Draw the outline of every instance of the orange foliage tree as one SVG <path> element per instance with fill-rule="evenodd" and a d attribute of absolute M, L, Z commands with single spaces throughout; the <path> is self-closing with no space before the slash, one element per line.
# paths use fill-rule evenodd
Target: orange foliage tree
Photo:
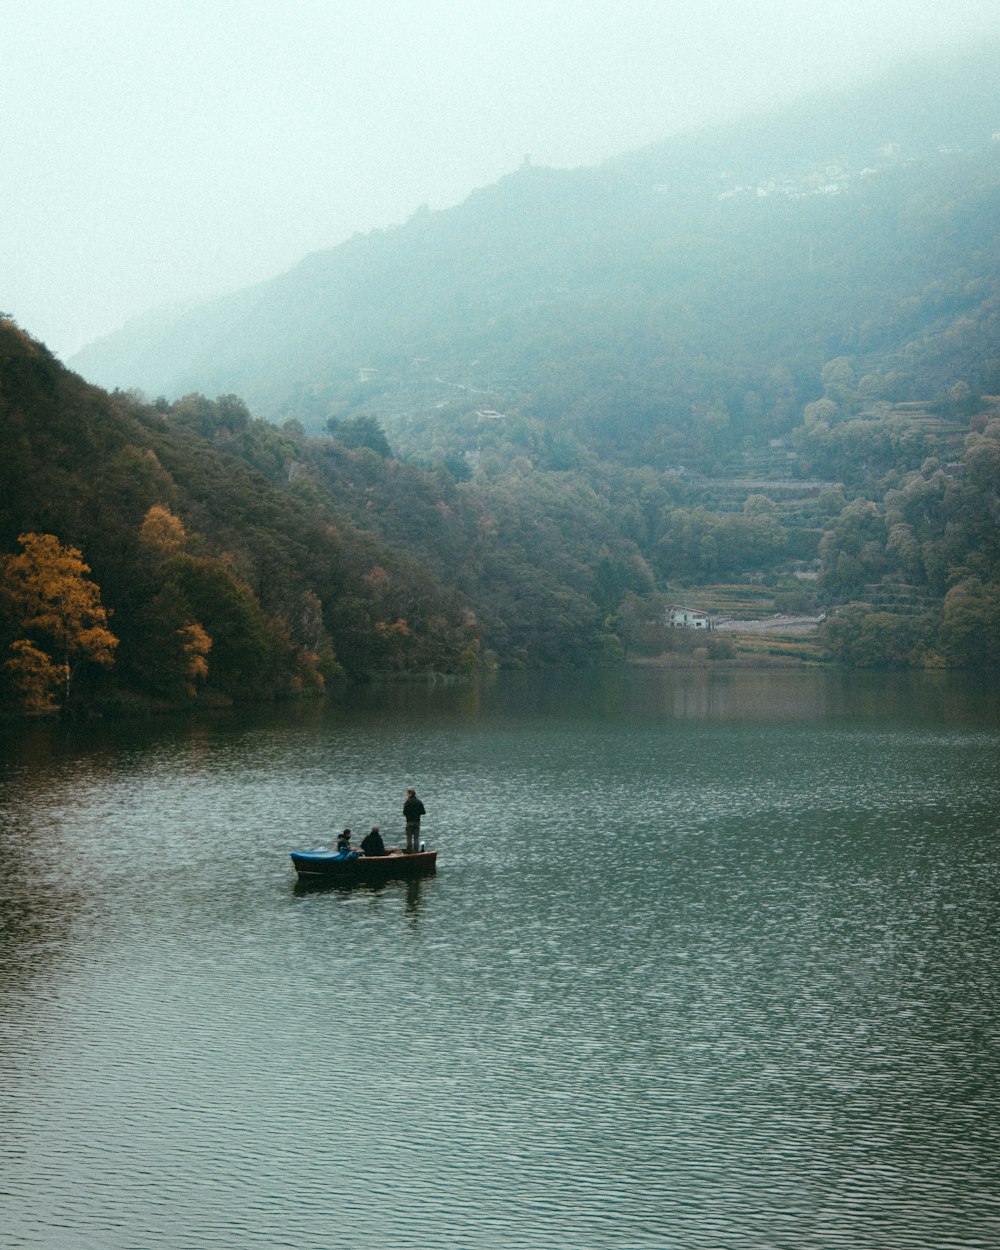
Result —
<path fill-rule="evenodd" d="M 36 711 L 50 710 L 55 702 L 57 689 L 61 686 L 63 708 L 69 703 L 73 676 L 82 661 L 111 667 L 118 640 L 108 627 L 108 615 L 100 600 L 100 587 L 86 576 L 91 572 L 78 549 L 63 545 L 51 534 L 26 533 L 19 537 L 22 553 L 0 556 L 0 582 L 3 588 L 4 605 L 19 637 L 12 643 L 5 667 L 25 710 Z"/>
<path fill-rule="evenodd" d="M 148 510 L 140 527 L 140 543 L 165 561 L 183 549 L 186 542 L 186 533 L 183 523 L 163 505 L 154 504 Z"/>
<path fill-rule="evenodd" d="M 185 690 L 192 699 L 196 693 L 196 683 L 207 678 L 209 670 L 207 658 L 212 646 L 212 639 L 199 623 L 190 623 L 175 631 L 180 639 L 184 660 Z"/>

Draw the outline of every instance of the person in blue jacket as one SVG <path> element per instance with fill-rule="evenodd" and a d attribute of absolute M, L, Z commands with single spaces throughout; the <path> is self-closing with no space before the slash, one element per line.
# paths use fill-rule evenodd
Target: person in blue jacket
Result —
<path fill-rule="evenodd" d="M 358 851 L 351 847 L 351 831 L 348 827 L 338 836 L 337 843 L 337 856 L 334 858 L 349 859 L 358 857 Z"/>

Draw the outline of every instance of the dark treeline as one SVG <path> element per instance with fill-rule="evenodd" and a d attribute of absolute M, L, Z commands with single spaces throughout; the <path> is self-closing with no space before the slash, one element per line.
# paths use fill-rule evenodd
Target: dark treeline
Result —
<path fill-rule="evenodd" d="M 0 322 L 0 551 L 6 553 L 0 590 L 0 638 L 6 699 L 40 709 L 67 689 L 44 663 L 72 669 L 74 705 L 182 704 L 193 699 L 217 702 L 319 692 L 330 678 L 382 670 L 462 670 L 480 664 L 481 629 L 463 598 L 403 552 L 394 551 L 352 523 L 330 494 L 297 477 L 296 443 L 264 423 L 252 421 L 242 402 L 230 397 L 211 402 L 198 397 L 154 408 L 122 393 L 111 396 L 83 382 L 9 321 Z M 104 627 L 115 637 L 113 656 L 95 664 L 85 637 L 98 621 L 71 608 L 84 584 L 98 587 Z M 31 542 L 30 536 L 51 536 L 57 547 Z"/>
<path fill-rule="evenodd" d="M 822 397 L 806 406 L 791 437 L 769 453 L 794 466 L 794 475 L 753 481 L 582 458 L 574 470 L 539 468 L 535 441 L 545 434 L 526 421 L 486 420 L 475 464 L 459 453 L 422 467 L 397 459 L 377 420 L 336 420 L 321 438 L 256 420 L 236 396 L 150 402 L 88 386 L 9 320 L 0 322 L 0 553 L 0 639 L 5 706 L 39 711 L 56 706 L 109 711 L 319 694 L 328 682 L 383 672 L 471 672 L 488 666 L 577 664 L 620 660 L 628 650 L 663 647 L 662 613 L 671 595 L 753 575 L 795 607 L 827 610 L 826 654 L 854 664 L 996 666 L 1000 656 L 1000 403 L 957 386 L 943 405 L 893 404 L 865 396 L 847 359 L 830 362 L 819 380 Z M 805 588 L 792 575 L 804 567 L 815 571 Z"/>

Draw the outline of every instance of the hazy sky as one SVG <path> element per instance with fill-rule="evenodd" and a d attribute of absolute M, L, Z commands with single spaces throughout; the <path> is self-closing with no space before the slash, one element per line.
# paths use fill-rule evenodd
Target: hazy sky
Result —
<path fill-rule="evenodd" d="M 477 0 L 0 0 L 0 307 L 63 356 L 148 308 L 234 289 L 281 272 L 315 249 L 333 246 L 353 233 L 404 221 L 422 204 L 443 208 L 516 168 L 528 153 L 535 163 L 565 167 L 590 164 L 697 124 L 756 110 L 809 91 L 864 77 L 913 55 L 1000 35 L 1000 0 Z"/>

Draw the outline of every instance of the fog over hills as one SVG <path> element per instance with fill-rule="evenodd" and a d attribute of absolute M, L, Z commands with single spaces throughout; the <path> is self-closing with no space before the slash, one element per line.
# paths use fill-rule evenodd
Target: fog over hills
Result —
<path fill-rule="evenodd" d="M 274 696 L 321 688 L 330 676 L 600 662 L 763 663 L 835 661 L 862 666 L 1000 668 L 1000 144 L 992 55 L 941 62 L 851 93 L 671 140 L 570 172 L 525 164 L 457 205 L 310 255 L 280 277 L 200 306 L 141 320 L 74 357 L 75 369 L 116 393 L 88 385 L 9 319 L 0 318 L 0 420 L 8 453 L 0 465 L 0 551 L 38 533 L 80 549 L 102 589 L 121 643 L 115 676 L 94 683 L 93 697 L 195 702 L 210 699 L 256 698 L 259 672 Z M 25 641 L 20 616 L 0 603 L 0 653 Z M 47 672 L 28 642 L 20 677 Z"/>
<path fill-rule="evenodd" d="M 447 211 L 419 211 L 403 227 L 356 236 L 339 247 L 310 255 L 284 275 L 207 304 L 139 319 L 78 353 L 69 364 L 93 382 L 173 398 L 188 392 L 240 394 L 255 413 L 280 422 L 294 417 L 308 430 L 362 412 L 375 415 L 401 450 L 419 453 L 472 412 L 518 413 L 569 430 L 582 445 L 635 462 L 664 462 L 664 431 L 680 430 L 715 410 L 736 430 L 780 433 L 800 417 L 802 404 L 820 396 L 819 373 L 828 360 L 847 357 L 872 394 L 894 401 L 937 396 L 958 382 L 981 388 L 983 362 L 996 355 L 994 310 L 1000 276 L 1000 108 L 994 99 L 996 48 L 908 70 L 838 97 L 817 98 L 766 116 L 670 140 L 590 168 L 563 172 L 526 166 Z"/>

